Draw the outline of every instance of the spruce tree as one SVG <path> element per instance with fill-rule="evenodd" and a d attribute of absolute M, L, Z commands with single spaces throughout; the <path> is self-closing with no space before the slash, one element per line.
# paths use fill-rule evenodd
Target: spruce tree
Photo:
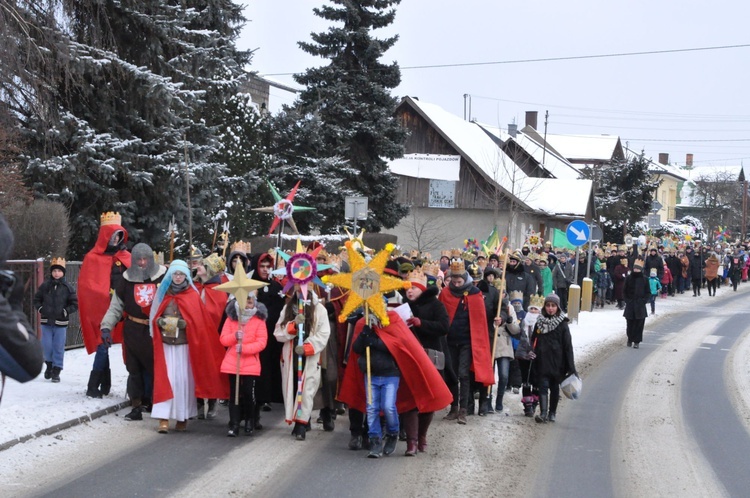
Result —
<path fill-rule="evenodd" d="M 623 242 L 624 232 L 641 220 L 650 212 L 654 194 L 659 184 L 659 180 L 654 180 L 649 170 L 649 162 L 642 154 L 609 164 L 593 167 L 587 167 L 582 170 L 581 178 L 593 180 L 594 188 L 594 202 L 597 219 L 601 220 L 604 240 L 619 243 Z"/>
<path fill-rule="evenodd" d="M 392 159 L 402 156 L 406 133 L 393 116 L 398 101 L 389 92 L 400 84 L 400 70 L 397 63 L 383 64 L 380 60 L 386 51 L 396 43 L 398 37 L 376 38 L 371 32 L 390 25 L 396 16 L 393 7 L 401 0 L 329 0 L 333 4 L 314 9 L 315 15 L 338 24 L 325 32 L 312 34 L 312 42 L 300 42 L 299 46 L 307 53 L 329 60 L 326 66 L 309 69 L 295 76 L 296 82 L 305 86 L 296 104 L 302 114 L 311 115 L 320 122 L 322 147 L 317 156 L 321 158 L 338 156 L 350 166 L 338 174 L 341 181 L 336 190 L 345 189 L 354 194 L 368 197 L 371 214 L 362 225 L 371 231 L 395 227 L 409 210 L 396 202 L 397 179 L 389 172 L 385 158 Z M 329 205 L 319 207 L 322 232 L 334 231 L 343 223 L 344 196 L 337 193 L 330 196 Z"/>

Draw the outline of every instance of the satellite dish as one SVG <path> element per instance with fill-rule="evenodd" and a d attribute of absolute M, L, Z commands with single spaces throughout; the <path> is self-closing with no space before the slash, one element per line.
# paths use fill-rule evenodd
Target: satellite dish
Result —
<path fill-rule="evenodd" d="M 629 246 L 633 244 L 633 237 L 629 234 L 627 234 L 624 239 L 624 243 Z"/>

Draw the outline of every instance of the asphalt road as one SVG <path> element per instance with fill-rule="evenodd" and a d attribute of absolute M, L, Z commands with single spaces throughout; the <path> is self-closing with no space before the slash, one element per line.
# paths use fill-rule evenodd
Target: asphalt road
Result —
<path fill-rule="evenodd" d="M 731 403 L 730 396 L 733 383 L 726 364 L 729 353 L 750 326 L 750 315 L 742 310 L 742 303 L 748 298 L 741 294 L 725 292 L 718 297 L 708 297 L 706 293 L 696 300 L 696 306 L 676 316 L 655 323 L 654 329 L 647 324 L 640 350 L 625 348 L 623 336 L 621 350 L 613 354 L 585 378 L 582 400 L 564 403 L 565 416 L 551 430 L 547 430 L 536 453 L 539 459 L 535 477 L 530 488 L 530 496 L 553 496 L 564 497 L 595 496 L 600 497 L 633 495 L 629 485 L 654 473 L 628 470 L 639 468 L 639 462 L 626 462 L 627 454 L 619 446 L 626 437 L 658 441 L 661 432 L 628 434 L 631 430 L 622 420 L 625 403 L 632 403 L 634 375 L 649 360 L 664 361 L 677 350 L 675 343 L 681 334 L 702 327 L 700 345 L 689 352 L 689 358 L 676 381 L 668 381 L 662 389 L 679 389 L 680 409 L 678 425 L 686 427 L 685 438 L 678 446 L 691 448 L 691 458 L 707 462 L 713 474 L 706 472 L 706 480 L 720 482 L 720 492 L 729 496 L 748 496 L 750 488 L 750 474 L 747 463 L 750 452 L 750 434 Z M 656 473 L 676 479 L 669 461 L 662 461 Z M 639 489 L 649 489 L 648 483 L 639 482 Z M 675 442 L 663 440 L 663 445 L 669 445 Z M 644 467 L 655 462 L 643 462 Z M 728 308 L 739 310 L 727 313 Z M 667 420 L 672 414 L 664 413 Z M 750 340 L 749 334 L 742 340 Z"/>

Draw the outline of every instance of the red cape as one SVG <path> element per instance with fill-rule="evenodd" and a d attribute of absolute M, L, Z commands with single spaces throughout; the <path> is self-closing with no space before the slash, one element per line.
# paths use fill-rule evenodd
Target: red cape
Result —
<path fill-rule="evenodd" d="M 195 394 L 197 398 L 221 399 L 229 399 L 229 388 L 228 383 L 223 381 L 220 372 L 220 368 L 225 352 L 220 342 L 218 333 L 208 327 L 209 321 L 206 317 L 199 293 L 190 288 L 176 295 L 166 294 L 156 314 L 152 324 L 154 352 L 154 374 L 153 403 L 163 402 L 174 397 L 167 374 L 163 345 L 156 320 L 163 312 L 169 302 L 176 300 L 179 310 L 187 324 L 189 354 L 195 385 Z"/>
<path fill-rule="evenodd" d="M 124 231 L 124 241 L 127 242 L 127 233 L 121 225 L 103 225 L 99 231 L 96 243 L 93 249 L 84 256 L 77 283 L 77 293 L 79 300 L 79 317 L 84 342 L 88 354 L 93 353 L 101 342 L 101 335 L 100 330 L 101 322 L 110 304 L 110 283 L 113 264 L 119 263 L 129 269 L 131 262 L 131 254 L 127 251 L 120 251 L 112 255 L 104 254 L 110 238 L 115 231 L 120 230 Z M 123 323 L 121 320 L 112 332 L 113 343 L 121 343 Z"/>
<path fill-rule="evenodd" d="M 398 412 L 403 413 L 417 408 L 419 412 L 426 413 L 437 411 L 451 404 L 453 397 L 440 374 L 428 357 L 420 343 L 396 312 L 388 312 L 390 326 L 383 328 L 377 328 L 376 332 L 383 341 L 394 358 L 401 372 L 397 401 Z M 366 412 L 366 397 L 364 376 L 357 364 L 359 356 L 351 350 L 346 370 L 337 399 L 360 411 Z M 360 319 L 356 324 L 352 339 L 352 343 L 364 327 L 364 319 Z"/>
<path fill-rule="evenodd" d="M 494 370 L 493 365 L 494 361 L 491 357 L 490 353 L 489 334 L 483 296 L 480 291 L 475 294 L 469 294 L 465 295 L 469 311 L 469 317 L 472 353 L 472 369 L 474 373 L 476 382 L 481 383 L 486 386 L 494 385 Z M 455 296 L 447 287 L 440 292 L 439 299 L 445 306 L 449 316 L 450 323 L 452 323 L 460 298 Z"/>
<path fill-rule="evenodd" d="M 220 281 L 205 283 L 203 287 L 204 304 L 208 320 L 212 331 L 220 332 L 219 327 L 229 298 L 229 294 L 225 292 L 214 290 L 214 287 L 226 282 Z"/>

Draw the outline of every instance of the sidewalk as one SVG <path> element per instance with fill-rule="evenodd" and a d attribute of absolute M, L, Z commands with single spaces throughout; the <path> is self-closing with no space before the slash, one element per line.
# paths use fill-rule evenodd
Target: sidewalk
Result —
<path fill-rule="evenodd" d="M 60 375 L 61 383 L 55 383 L 45 380 L 42 373 L 32 381 L 22 384 L 7 378 L 0 406 L 0 451 L 4 450 L 29 439 L 54 433 L 116 411 L 129 405 L 126 395 L 126 386 L 127 372 L 123 363 L 121 345 L 112 345 L 110 352 L 110 360 L 112 375 L 112 388 L 109 395 L 101 399 L 87 398 L 85 394 L 94 355 L 87 355 L 85 348 L 65 351 L 64 368 Z"/>
<path fill-rule="evenodd" d="M 122 409 L 129 405 L 126 395 L 127 372 L 122 361 L 121 345 L 114 345 L 110 350 L 110 361 L 112 369 L 112 390 L 109 396 L 102 399 L 94 399 L 84 396 L 94 356 L 87 355 L 84 348 L 67 351 L 65 355 L 65 367 L 61 374 L 61 383 L 53 384 L 41 376 L 23 385 L 8 378 L 0 407 L 0 451 L 33 438 L 54 433 Z M 570 325 L 575 353 L 576 363 L 581 364 L 607 341 L 619 336 L 625 344 L 625 320 L 614 305 L 608 305 L 603 309 L 596 309 L 592 312 L 580 312 L 578 323 L 574 322 Z M 647 318 L 644 336 L 647 342 L 651 322 L 690 308 L 716 305 L 725 297 L 736 295 L 729 286 L 722 286 L 715 297 L 709 297 L 705 288 L 699 298 L 694 298 L 691 291 L 669 298 L 656 300 L 656 316 Z M 750 285 L 742 284 L 738 289 L 737 294 L 748 292 Z"/>

